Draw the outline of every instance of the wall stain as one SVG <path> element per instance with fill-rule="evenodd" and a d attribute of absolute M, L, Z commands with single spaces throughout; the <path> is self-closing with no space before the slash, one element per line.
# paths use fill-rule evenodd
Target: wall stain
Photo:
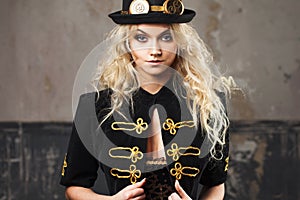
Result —
<path fill-rule="evenodd" d="M 229 103 L 230 107 L 233 111 L 233 112 L 238 114 L 239 118 L 248 120 L 255 119 L 255 111 L 252 105 L 252 104 L 249 100 L 249 99 L 242 89 L 241 90 L 235 91 L 232 92 L 231 97 Z"/>
<path fill-rule="evenodd" d="M 44 80 L 44 91 L 48 93 L 52 91 L 53 89 L 53 85 L 48 75 L 45 75 Z"/>
<path fill-rule="evenodd" d="M 292 75 L 288 73 L 283 73 L 284 79 L 284 83 L 288 83 L 289 81 L 292 77 Z"/>
<path fill-rule="evenodd" d="M 278 67 L 278 70 L 282 72 L 283 78 L 283 82 L 286 84 L 292 79 L 293 75 L 292 74 L 294 73 L 288 73 L 284 71 L 283 72 L 283 68 L 280 64 Z"/>
<path fill-rule="evenodd" d="M 213 12 L 219 12 L 221 8 L 221 4 L 217 2 L 212 2 L 214 1 L 210 2 L 209 6 L 209 10 Z"/>
<path fill-rule="evenodd" d="M 108 14 L 108 10 L 111 10 L 113 2 L 114 1 L 111 1 L 105 2 L 105 6 L 103 6 L 103 2 L 98 0 L 89 0 L 85 1 L 87 8 L 88 11 L 91 17 L 96 19 L 99 20 L 100 15 L 106 15 Z"/>

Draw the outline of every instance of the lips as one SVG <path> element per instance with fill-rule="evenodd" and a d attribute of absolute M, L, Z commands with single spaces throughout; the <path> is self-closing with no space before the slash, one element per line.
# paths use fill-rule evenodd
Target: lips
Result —
<path fill-rule="evenodd" d="M 149 62 L 147 63 L 158 64 L 163 62 L 163 60 L 150 60 L 146 62 Z"/>

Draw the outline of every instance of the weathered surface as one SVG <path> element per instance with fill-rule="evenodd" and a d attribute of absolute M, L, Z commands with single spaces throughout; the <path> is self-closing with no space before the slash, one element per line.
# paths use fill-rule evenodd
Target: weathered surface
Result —
<path fill-rule="evenodd" d="M 1 0 L 0 13 L 0 91 L 1 95 L 0 102 L 1 108 L 0 121 L 70 121 L 72 117 L 71 108 L 73 83 L 80 64 L 92 49 L 103 40 L 105 35 L 115 26 L 106 14 L 121 9 L 121 0 L 53 0 L 49 1 L 37 0 Z M 238 120 L 260 120 L 264 119 L 279 120 L 300 120 L 300 54 L 299 0 L 230 0 L 226 1 L 218 0 L 187 0 L 183 2 L 187 8 L 192 8 L 198 12 L 192 23 L 206 43 L 211 47 L 224 75 L 232 75 L 244 90 L 246 95 L 245 100 L 239 97 L 233 101 L 230 111 L 231 118 Z"/>
<path fill-rule="evenodd" d="M 70 130 L 69 124 L 36 124 L 8 123 L 1 123 L 0 128 L 0 134 L 1 152 L 0 163 L 1 179 L 0 199 L 5 199 L 9 200 L 16 199 L 63 199 L 63 188 L 58 187 L 59 174 L 63 157 L 65 153 Z"/>
<path fill-rule="evenodd" d="M 227 182 L 227 199 L 258 200 L 256 199 L 267 200 L 272 199 L 293 200 L 300 199 L 300 175 L 299 171 L 300 163 L 299 139 L 300 133 L 300 122 L 276 121 L 260 121 L 254 122 L 238 121 L 233 123 L 231 131 L 232 132 L 231 141 L 231 161 L 229 171 L 230 176 Z"/>
<path fill-rule="evenodd" d="M 255 122 L 243 121 L 233 121 L 231 131 L 231 155 L 229 165 L 229 178 L 226 184 L 227 193 L 226 200 L 280 200 L 296 200 L 300 199 L 300 175 L 299 171 L 300 163 L 300 151 L 299 147 L 300 141 L 300 122 L 274 121 L 259 121 Z M 64 199 L 64 188 L 59 183 L 62 164 L 68 143 L 68 140 L 71 129 L 71 123 L 0 123 L 0 200 L 15 200 L 19 199 L 38 200 L 43 200 Z M 107 189 L 100 173 L 100 181 L 96 182 L 95 190 L 102 193 L 107 193 Z"/>

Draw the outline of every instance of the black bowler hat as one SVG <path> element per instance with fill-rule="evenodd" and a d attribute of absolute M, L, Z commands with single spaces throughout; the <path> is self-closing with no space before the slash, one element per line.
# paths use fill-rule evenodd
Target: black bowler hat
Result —
<path fill-rule="evenodd" d="M 182 0 L 123 0 L 122 10 L 109 14 L 109 16 L 115 23 L 120 24 L 131 24 L 154 23 L 163 23 L 167 24 L 174 23 L 183 23 L 190 22 L 196 14 L 194 10 L 185 9 Z"/>

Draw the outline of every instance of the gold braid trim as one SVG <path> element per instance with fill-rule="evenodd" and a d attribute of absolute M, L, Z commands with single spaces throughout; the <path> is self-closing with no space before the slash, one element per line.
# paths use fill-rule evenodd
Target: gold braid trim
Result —
<path fill-rule="evenodd" d="M 183 127 L 189 127 L 191 128 L 195 126 L 194 121 L 183 121 L 175 123 L 174 122 L 171 118 L 167 118 L 165 122 L 163 124 L 163 129 L 167 131 L 169 130 L 170 132 L 170 134 L 175 135 L 177 131 L 175 130 Z"/>
<path fill-rule="evenodd" d="M 144 122 L 142 118 L 138 118 L 136 122 L 137 123 L 123 122 L 114 122 L 111 124 L 111 128 L 114 130 L 123 130 L 132 131 L 136 131 L 137 134 L 141 134 L 144 131 L 148 129 L 148 124 L 145 122 Z M 126 126 L 123 126 L 124 125 Z M 129 127 L 126 127 L 127 126 Z"/>
<path fill-rule="evenodd" d="M 141 160 L 143 158 L 143 154 L 139 149 L 137 146 L 132 147 L 134 148 L 126 147 L 115 147 L 110 149 L 109 152 L 110 157 L 114 158 L 118 158 L 131 159 L 132 162 L 135 163 L 139 160 Z M 130 151 L 131 153 L 131 154 L 127 156 L 123 155 L 125 156 L 119 155 L 113 155 L 113 151 L 114 152 L 119 150 Z"/>
<path fill-rule="evenodd" d="M 229 158 L 228 156 L 225 160 L 226 164 L 224 171 L 228 171 L 229 159 Z"/>
<path fill-rule="evenodd" d="M 130 178 L 130 182 L 133 184 L 134 184 L 138 181 L 136 180 L 141 177 L 141 171 L 136 169 L 136 166 L 134 165 L 130 165 L 129 170 L 124 170 L 117 168 L 112 168 L 110 171 L 111 175 L 116 176 L 118 178 Z M 120 173 L 127 173 L 127 175 L 120 175 Z"/>
<path fill-rule="evenodd" d="M 61 175 L 64 176 L 65 172 L 65 168 L 67 167 L 67 163 L 66 158 L 67 155 L 65 155 L 62 169 Z"/>
<path fill-rule="evenodd" d="M 178 162 L 176 162 L 174 166 L 175 167 L 171 169 L 170 172 L 171 175 L 176 177 L 177 180 L 180 180 L 182 176 L 183 175 L 191 177 L 195 177 L 200 171 L 201 170 L 195 167 L 191 167 L 187 166 L 182 167 L 182 164 Z M 187 170 L 193 171 L 193 173 L 188 173 Z"/>
<path fill-rule="evenodd" d="M 171 148 L 167 150 L 167 155 L 171 157 L 172 156 L 174 161 L 176 161 L 178 160 L 180 156 L 199 156 L 201 152 L 199 148 L 191 146 L 185 147 L 177 147 L 179 146 L 175 143 L 174 142 L 171 146 Z M 179 151 L 183 151 L 183 153 L 181 152 Z"/>

